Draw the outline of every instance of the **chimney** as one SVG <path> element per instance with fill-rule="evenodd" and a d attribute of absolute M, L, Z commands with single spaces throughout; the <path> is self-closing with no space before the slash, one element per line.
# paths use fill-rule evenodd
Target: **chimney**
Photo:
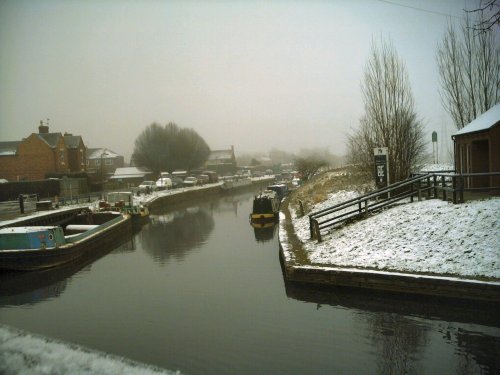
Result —
<path fill-rule="evenodd" d="M 49 129 L 48 125 L 43 125 L 43 121 L 40 121 L 40 124 L 38 128 L 39 130 L 39 134 L 45 134 L 49 133 Z"/>

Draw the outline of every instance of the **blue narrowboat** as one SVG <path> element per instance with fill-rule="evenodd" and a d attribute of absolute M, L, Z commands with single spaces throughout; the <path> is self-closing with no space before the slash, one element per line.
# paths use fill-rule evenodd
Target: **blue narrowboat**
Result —
<path fill-rule="evenodd" d="M 108 247 L 126 233 L 130 232 L 131 228 L 130 215 L 117 212 L 98 212 L 84 211 L 77 215 L 69 222 L 62 225 L 38 226 L 17 226 L 0 228 L 0 270 L 20 270 L 24 271 L 35 270 L 53 267 L 75 260 L 87 253 Z"/>

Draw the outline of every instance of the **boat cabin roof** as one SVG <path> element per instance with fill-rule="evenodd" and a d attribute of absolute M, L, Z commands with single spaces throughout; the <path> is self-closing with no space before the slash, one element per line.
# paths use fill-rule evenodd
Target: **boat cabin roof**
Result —
<path fill-rule="evenodd" d="M 262 192 L 255 198 L 262 198 L 273 199 L 277 197 L 277 193 L 274 191 L 270 190 L 266 190 Z"/>
<path fill-rule="evenodd" d="M 17 233 L 31 233 L 43 231 L 52 230 L 58 228 L 57 226 L 24 226 L 20 227 L 8 227 L 0 229 L 0 234 Z"/>

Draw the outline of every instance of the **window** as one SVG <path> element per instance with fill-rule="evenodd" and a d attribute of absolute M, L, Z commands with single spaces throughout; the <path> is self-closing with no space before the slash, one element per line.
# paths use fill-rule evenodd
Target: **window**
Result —
<path fill-rule="evenodd" d="M 113 165 L 113 159 L 108 158 L 106 159 L 105 160 L 105 165 Z"/>
<path fill-rule="evenodd" d="M 99 159 L 95 159 L 95 164 L 96 166 L 100 166 L 101 164 L 101 160 Z"/>

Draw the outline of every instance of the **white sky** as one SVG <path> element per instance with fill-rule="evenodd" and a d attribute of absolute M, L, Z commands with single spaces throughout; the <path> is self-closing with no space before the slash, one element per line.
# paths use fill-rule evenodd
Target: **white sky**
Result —
<path fill-rule="evenodd" d="M 38 122 L 50 117 L 50 132 L 68 132 L 82 136 L 87 147 L 107 147 L 129 159 L 137 136 L 152 122 L 166 123 L 172 121 L 183 127 L 193 128 L 204 138 L 212 149 L 235 147 L 236 153 L 268 151 L 273 147 L 293 152 L 302 148 L 327 147 L 332 153 L 341 154 L 345 151 L 345 134 L 357 124 L 363 112 L 361 89 L 362 76 L 372 38 L 390 37 L 399 55 L 406 63 L 418 111 L 427 126 L 430 150 L 431 132 L 435 130 L 443 137 L 450 138 L 451 121 L 441 105 L 435 56 L 437 44 L 442 38 L 450 16 L 461 17 L 463 7 L 472 8 L 476 3 L 452 0 L 261 1 L 184 1 L 42 0 L 10 1 L 0 0 L 0 141 L 19 140 L 37 131 Z"/>

